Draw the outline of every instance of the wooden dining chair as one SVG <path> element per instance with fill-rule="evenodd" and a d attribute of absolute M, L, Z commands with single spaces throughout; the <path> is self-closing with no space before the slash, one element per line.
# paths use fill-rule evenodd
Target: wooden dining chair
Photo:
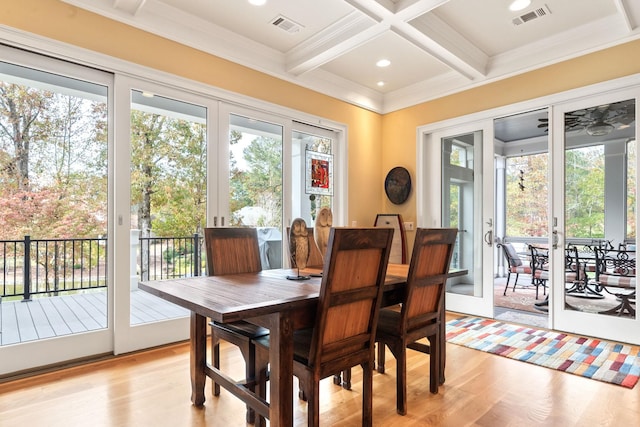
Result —
<path fill-rule="evenodd" d="M 262 271 L 257 232 L 256 228 L 205 228 L 205 240 L 207 255 L 207 271 L 210 276 L 257 272 Z M 255 347 L 252 340 L 269 333 L 268 329 L 256 326 L 250 323 L 243 321 L 228 323 L 215 322 L 210 322 L 211 330 L 212 356 L 212 365 L 219 370 L 220 364 L 220 340 L 224 340 L 237 346 L 241 352 L 245 362 L 245 384 L 255 392 L 257 387 L 255 371 L 257 363 Z M 255 412 L 247 406 L 247 422 L 254 423 L 255 419 Z M 215 396 L 220 395 L 220 385 L 214 382 L 213 391 Z"/>
<path fill-rule="evenodd" d="M 385 352 L 386 345 L 397 360 L 396 386 L 397 390 L 397 412 L 402 415 L 406 414 L 407 407 L 406 376 L 406 349 L 409 348 L 430 354 L 430 391 L 437 394 L 443 373 L 444 364 L 441 355 L 443 339 L 442 335 L 444 316 L 444 292 L 457 233 L 457 229 L 450 228 L 430 229 L 418 228 L 417 230 L 407 277 L 407 284 L 400 308 L 385 308 L 380 311 L 376 336 L 378 344 L 378 371 L 384 374 Z M 428 338 L 429 345 L 415 342 L 423 338 Z"/>
<path fill-rule="evenodd" d="M 314 327 L 294 332 L 294 347 L 293 372 L 306 396 L 308 404 L 308 426 L 319 426 L 319 381 L 347 368 L 361 365 L 363 370 L 363 393 L 362 426 L 372 426 L 372 382 L 374 358 L 375 330 L 392 242 L 393 228 L 331 228 L 326 261 L 324 267 Z M 256 338 L 257 350 L 268 353 L 269 337 Z"/>

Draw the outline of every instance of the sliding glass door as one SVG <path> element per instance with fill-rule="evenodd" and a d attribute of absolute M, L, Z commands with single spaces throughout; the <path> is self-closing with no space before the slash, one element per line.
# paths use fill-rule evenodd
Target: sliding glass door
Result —
<path fill-rule="evenodd" d="M 0 375 L 108 352 L 112 350 L 113 308 L 110 248 L 108 242 L 110 220 L 109 209 L 109 171 L 111 166 L 113 77 L 109 74 L 0 46 L 3 61 L 0 65 L 0 261 L 2 265 L 0 287 Z"/>

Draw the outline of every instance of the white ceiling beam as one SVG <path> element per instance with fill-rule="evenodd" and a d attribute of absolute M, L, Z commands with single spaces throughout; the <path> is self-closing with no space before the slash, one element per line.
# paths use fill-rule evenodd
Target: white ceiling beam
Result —
<path fill-rule="evenodd" d="M 354 11 L 309 39 L 290 50 L 286 55 L 286 71 L 295 75 L 299 75 L 316 68 L 354 49 L 388 31 L 389 27 L 385 25 L 372 23 L 371 19 L 358 12 Z"/>
<path fill-rule="evenodd" d="M 628 12 L 627 7 L 624 0 L 614 0 L 614 2 L 626 29 L 628 32 L 632 32 L 634 30 L 637 23 L 632 22 L 630 14 Z"/>
<path fill-rule="evenodd" d="M 113 7 L 118 10 L 120 10 L 135 16 L 145 4 L 146 0 L 113 0 Z"/>
<path fill-rule="evenodd" d="M 453 69 L 470 79 L 482 78 L 486 75 L 489 57 L 483 52 L 434 14 L 425 14 L 411 25 L 405 25 L 396 30 L 404 33 L 403 37 Z"/>
<path fill-rule="evenodd" d="M 441 6 L 450 0 L 400 0 L 396 5 L 396 9 L 395 13 L 397 17 L 401 19 L 405 22 L 408 22 Z"/>
<path fill-rule="evenodd" d="M 398 3 L 393 3 L 388 0 L 344 0 L 350 5 L 373 19 L 381 25 L 386 23 L 393 32 L 411 43 L 469 80 L 473 80 L 484 77 L 488 61 L 487 55 L 457 33 L 433 14 L 429 12 L 447 2 L 449 0 L 405 0 Z M 416 17 L 420 17 L 416 22 L 412 22 Z"/>

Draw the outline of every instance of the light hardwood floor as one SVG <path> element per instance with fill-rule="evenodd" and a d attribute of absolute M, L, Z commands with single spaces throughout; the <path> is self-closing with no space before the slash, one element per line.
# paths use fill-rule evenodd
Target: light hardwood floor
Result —
<path fill-rule="evenodd" d="M 408 364 L 408 414 L 400 417 L 395 411 L 395 364 L 392 355 L 387 356 L 387 374 L 374 373 L 374 425 L 379 426 L 616 426 L 640 426 L 640 385 L 631 390 L 458 346 L 447 343 L 446 383 L 435 396 L 428 392 L 428 357 L 410 350 Z M 218 398 L 212 397 L 210 383 L 207 384 L 207 401 L 202 409 L 190 405 L 189 361 L 188 344 L 182 343 L 161 348 L 64 369 L 27 378 L 0 383 L 0 426 L 61 427 L 90 426 L 180 427 L 185 426 L 244 426 L 245 409 L 241 402 L 224 390 Z M 361 418 L 361 371 L 353 369 L 353 390 L 346 391 L 334 386 L 330 377 L 321 384 L 321 426 L 358 426 Z M 223 365 L 239 375 L 243 372 L 242 358 L 234 347 L 223 346 Z M 306 425 L 306 404 L 295 398 L 296 425 Z"/>

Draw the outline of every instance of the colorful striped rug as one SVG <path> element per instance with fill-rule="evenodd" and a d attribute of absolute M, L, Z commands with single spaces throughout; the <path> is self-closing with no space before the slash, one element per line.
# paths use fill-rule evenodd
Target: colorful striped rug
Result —
<path fill-rule="evenodd" d="M 640 373 L 640 347 L 604 341 L 598 339 L 574 336 L 568 334 L 500 322 L 495 320 L 472 317 L 465 317 L 447 322 L 447 342 L 562 371 L 626 387 L 633 388 L 638 381 Z"/>

